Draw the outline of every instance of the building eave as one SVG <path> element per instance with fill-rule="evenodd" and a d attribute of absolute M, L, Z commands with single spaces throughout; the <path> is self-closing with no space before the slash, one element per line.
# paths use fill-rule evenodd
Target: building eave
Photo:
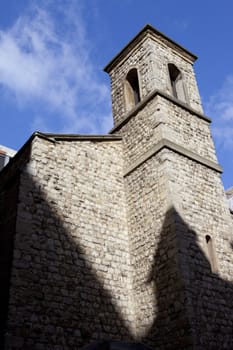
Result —
<path fill-rule="evenodd" d="M 110 134 L 96 135 L 90 134 L 92 135 L 68 134 L 44 133 L 37 131 L 36 130 L 29 138 L 4 168 L 0 171 L 0 191 L 6 181 L 16 173 L 14 172 L 20 171 L 22 166 L 27 160 L 30 154 L 31 150 L 31 146 L 34 139 L 38 137 L 47 141 L 56 143 L 60 141 L 68 141 L 66 142 L 75 141 L 81 141 L 102 142 L 121 141 L 122 137 L 117 134 L 114 135 Z"/>
<path fill-rule="evenodd" d="M 164 34 L 149 24 L 147 24 L 117 55 L 104 67 L 104 71 L 108 73 L 113 69 L 115 65 L 123 59 L 127 54 L 130 51 L 138 44 L 138 42 L 142 40 L 147 34 L 151 34 L 162 39 L 164 42 L 164 39 L 167 43 L 169 45 L 176 48 L 178 51 L 182 51 L 185 55 L 187 55 L 192 62 L 194 62 L 197 58 L 197 56 Z"/>
<path fill-rule="evenodd" d="M 228 198 L 232 197 L 233 195 L 233 187 L 230 188 L 225 191 L 225 192 Z"/>
<path fill-rule="evenodd" d="M 122 140 L 122 138 L 120 135 L 102 134 L 64 134 L 50 133 L 46 133 L 38 132 L 38 131 L 33 134 L 34 138 L 35 136 L 53 141 L 113 141 Z"/>

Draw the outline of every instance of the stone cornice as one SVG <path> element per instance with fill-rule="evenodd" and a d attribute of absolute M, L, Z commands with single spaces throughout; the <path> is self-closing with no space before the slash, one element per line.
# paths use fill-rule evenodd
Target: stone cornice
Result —
<path fill-rule="evenodd" d="M 203 157 L 198 154 L 179 145 L 166 139 L 163 139 L 160 141 L 149 150 L 145 153 L 135 162 L 126 169 L 124 176 L 127 176 L 142 164 L 148 160 L 150 158 L 165 148 L 173 151 L 198 163 L 203 165 L 219 173 L 222 173 L 222 169 L 220 165 L 210 160 Z"/>
<path fill-rule="evenodd" d="M 121 128 L 124 125 L 134 116 L 143 108 L 144 108 L 147 103 L 156 96 L 160 96 L 173 103 L 178 106 L 187 111 L 191 114 L 196 116 L 196 117 L 204 120 L 209 123 L 211 123 L 211 119 L 207 116 L 201 113 L 200 113 L 185 103 L 165 93 L 160 90 L 157 89 L 155 90 L 149 94 L 141 101 L 129 112 L 126 115 L 120 122 L 116 123 L 116 125 L 109 131 L 109 135 L 115 132 Z"/>
<path fill-rule="evenodd" d="M 31 136 L 37 136 L 46 140 L 54 142 L 55 141 L 113 141 L 122 140 L 122 137 L 119 135 L 104 134 L 102 135 L 88 134 L 84 135 L 76 134 L 64 134 L 46 133 L 36 132 Z"/>

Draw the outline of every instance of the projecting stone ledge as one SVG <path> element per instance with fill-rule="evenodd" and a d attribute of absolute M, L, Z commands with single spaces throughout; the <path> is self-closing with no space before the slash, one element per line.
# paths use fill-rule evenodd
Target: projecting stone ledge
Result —
<path fill-rule="evenodd" d="M 220 173 L 223 171 L 221 166 L 187 149 L 171 141 L 166 139 L 163 139 L 160 141 L 148 151 L 144 154 L 133 164 L 128 167 L 125 172 L 124 176 L 128 175 L 142 164 L 147 160 L 165 148 L 169 149 L 186 157 L 199 163 Z"/>

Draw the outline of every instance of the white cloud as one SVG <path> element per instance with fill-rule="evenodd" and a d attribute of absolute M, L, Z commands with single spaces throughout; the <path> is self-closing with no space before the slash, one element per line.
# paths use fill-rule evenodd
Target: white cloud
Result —
<path fill-rule="evenodd" d="M 233 144 L 233 75 L 229 75 L 225 80 L 221 88 L 217 91 L 215 95 L 210 98 L 205 107 L 207 112 L 214 120 L 213 128 L 212 129 L 213 135 L 218 146 L 224 147 L 224 149 L 228 150 L 232 150 Z"/>
<path fill-rule="evenodd" d="M 52 1 L 42 7 L 34 6 L 20 17 L 8 31 L 0 31 L 0 84 L 15 97 L 20 105 L 26 106 L 39 101 L 51 111 L 56 112 L 63 120 L 63 128 L 70 132 L 101 132 L 106 129 L 102 124 L 102 119 L 107 119 L 108 124 L 110 119 L 109 90 L 99 79 L 90 55 L 89 45 L 84 24 L 82 18 L 82 11 L 79 1 L 65 1 L 59 6 Z M 36 117 L 31 125 L 42 125 L 46 129 L 46 119 Z M 101 115 L 102 110 L 106 110 L 105 115 Z M 55 113 L 50 113 L 51 119 Z"/>
<path fill-rule="evenodd" d="M 178 20 L 174 20 L 174 23 L 175 27 L 182 31 L 188 30 L 187 29 L 189 25 L 188 21 L 185 19 L 180 19 Z"/>

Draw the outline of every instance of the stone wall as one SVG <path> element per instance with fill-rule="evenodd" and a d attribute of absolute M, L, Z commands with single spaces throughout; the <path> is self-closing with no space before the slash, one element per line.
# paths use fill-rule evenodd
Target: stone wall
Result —
<path fill-rule="evenodd" d="M 193 331 L 195 349 L 231 349 L 233 345 L 232 335 L 233 319 L 232 313 L 233 287 L 232 234 L 232 227 L 230 215 L 221 181 L 220 175 L 215 171 L 172 152 L 168 150 L 166 166 L 169 177 L 169 184 L 176 210 L 180 217 L 180 221 L 176 228 L 179 241 L 179 263 L 186 293 L 189 316 Z M 212 243 L 212 252 L 208 249 L 206 237 L 211 237 Z"/>
<path fill-rule="evenodd" d="M 146 30 L 146 34 L 134 41 L 109 69 L 112 82 L 113 109 L 115 126 L 111 133 L 119 133 L 121 137 L 112 136 L 84 137 L 72 135 L 51 136 L 37 133 L 27 143 L 16 160 L 6 168 L 1 185 L 1 195 L 5 202 L 13 190 L 13 225 L 10 231 L 12 260 L 9 296 L 8 317 L 5 338 L 5 350 L 61 350 L 80 349 L 92 342 L 106 340 L 141 341 L 154 349 L 207 350 L 232 349 L 233 299 L 232 223 L 220 177 L 221 170 L 218 164 L 209 128 L 209 119 L 203 115 L 200 99 L 192 66 L 195 57 L 160 34 L 156 30 Z M 138 69 L 141 100 L 131 111 L 127 112 L 124 98 L 124 80 L 129 70 L 134 67 Z M 185 104 L 173 97 L 169 80 L 168 63 L 174 63 L 181 71 L 188 99 Z M 7 182 L 17 173 L 16 185 L 7 187 Z M 2 216 L 10 214 L 0 206 Z"/>
<path fill-rule="evenodd" d="M 10 282 L 14 245 L 15 231 L 18 208 L 18 197 L 20 177 L 20 169 L 25 166 L 30 156 L 30 144 L 28 146 L 18 153 L 16 157 L 9 162 L 1 172 L 0 189 L 0 282 L 1 286 L 0 291 L 0 348 L 3 349 L 4 347 L 5 327 L 8 311 L 9 294 Z"/>
<path fill-rule="evenodd" d="M 192 110 L 190 110 L 178 102 L 168 99 L 167 96 L 155 92 L 155 95 L 150 99 L 145 98 L 138 106 L 136 106 L 132 113 L 126 116 L 126 122 L 120 124 L 112 130 L 112 133 L 120 133 L 123 138 L 125 163 L 128 166 L 133 165 L 139 158 L 162 140 L 166 139 L 208 160 L 217 164 L 217 160 L 214 146 L 209 127 L 210 120 L 202 115 L 197 114 Z"/>
<path fill-rule="evenodd" d="M 198 243 L 202 249 L 206 252 L 206 245 L 205 236 L 208 235 L 212 236 L 214 241 L 218 264 L 218 274 L 225 279 L 232 280 L 232 273 L 233 261 L 230 260 L 231 248 L 230 244 L 232 236 L 231 218 L 225 195 L 224 189 L 222 185 L 220 174 L 204 166 L 173 152 L 169 151 L 167 166 L 171 190 L 174 194 L 174 201 L 184 221 L 188 223 L 191 229 L 195 230 Z M 172 181 L 176 175 L 176 182 Z M 225 254 L 230 255 L 228 260 Z"/>
<path fill-rule="evenodd" d="M 127 197 L 129 229 L 136 322 L 136 337 L 153 348 L 164 349 L 229 349 L 233 347 L 231 338 L 232 320 L 231 312 L 232 306 L 232 276 L 231 241 L 232 235 L 230 215 L 220 177 L 221 170 L 218 164 L 209 127 L 210 120 L 204 116 L 192 66 L 193 61 L 172 44 L 146 34 L 139 44 L 130 44 L 132 48 L 119 56 L 111 66 L 110 73 L 112 84 L 113 110 L 115 126 L 112 132 L 121 134 L 124 150 L 126 191 Z M 137 67 L 142 100 L 128 113 L 126 109 L 123 86 L 126 73 L 133 67 Z M 187 99 L 186 104 L 172 97 L 171 84 L 169 80 L 168 63 L 173 63 L 180 69 L 186 92 Z"/>
<path fill-rule="evenodd" d="M 226 196 L 229 208 L 230 208 L 231 215 L 232 221 L 233 219 L 233 187 L 229 188 L 226 192 Z"/>
<path fill-rule="evenodd" d="M 233 345 L 231 331 L 233 324 L 232 310 L 233 282 L 232 276 L 233 266 L 231 241 L 232 243 L 232 227 L 228 208 L 226 204 L 225 195 L 219 174 L 201 165 L 169 151 L 167 155 L 167 172 L 170 176 L 169 182 L 174 204 L 181 220 L 176 228 L 180 244 L 179 254 L 180 268 L 183 278 L 187 301 L 189 317 L 192 325 L 195 349 L 231 349 Z M 208 249 L 206 237 L 211 237 L 212 245 L 212 252 Z"/>
<path fill-rule="evenodd" d="M 232 308 L 233 292 L 232 229 L 231 219 L 219 173 L 182 155 L 165 148 L 135 169 L 125 177 L 129 210 L 129 228 L 133 273 L 133 284 L 136 321 L 136 337 L 153 348 L 164 349 L 220 349 L 230 349 L 233 345 L 231 330 L 233 326 Z M 208 248 L 206 237 L 211 237 L 213 249 L 213 256 Z"/>
<path fill-rule="evenodd" d="M 182 285 L 182 280 L 177 257 L 178 255 L 178 249 L 176 233 L 174 227 L 175 221 L 173 213 L 166 173 L 164 166 L 166 152 L 164 150 L 144 163 L 132 172 L 126 177 L 127 191 L 127 196 L 129 208 L 129 223 L 131 250 L 133 273 L 133 284 L 135 308 L 136 326 L 137 331 L 136 338 L 155 349 L 189 349 L 192 343 L 191 339 L 189 322 L 186 311 L 184 292 Z"/>
<path fill-rule="evenodd" d="M 185 87 L 187 98 L 187 104 L 198 112 L 203 113 L 200 98 L 192 65 L 190 60 L 186 59 L 172 47 L 164 45 L 164 43 L 156 39 L 155 37 L 147 36 L 144 41 L 134 47 L 130 54 L 125 56 L 123 60 L 118 64 L 109 72 L 111 80 L 112 101 L 114 125 L 123 119 L 123 117 L 127 111 L 124 94 L 124 83 L 128 71 L 132 68 L 137 68 L 139 77 L 139 84 L 141 97 L 142 99 L 154 90 L 158 89 L 172 96 L 171 84 L 169 80 L 168 63 L 174 63 L 182 73 L 182 78 Z"/>
<path fill-rule="evenodd" d="M 131 300 L 131 270 L 128 243 L 124 185 L 122 175 L 122 149 L 120 141 L 98 142 L 59 141 L 53 142 L 37 137 L 33 140 L 31 159 L 22 172 L 20 179 L 20 188 L 12 270 L 6 341 L 6 349 L 78 349 L 82 346 L 99 339 L 130 339 L 133 314 Z"/>
<path fill-rule="evenodd" d="M 162 125 L 162 137 L 169 139 L 169 140 L 186 148 L 186 149 L 194 152 L 201 156 L 214 162 L 217 162 L 216 154 L 214 145 L 210 130 L 210 120 L 209 120 L 203 116 L 191 111 L 176 103 L 161 96 L 158 99 L 157 109 L 159 113 L 158 120 Z"/>

